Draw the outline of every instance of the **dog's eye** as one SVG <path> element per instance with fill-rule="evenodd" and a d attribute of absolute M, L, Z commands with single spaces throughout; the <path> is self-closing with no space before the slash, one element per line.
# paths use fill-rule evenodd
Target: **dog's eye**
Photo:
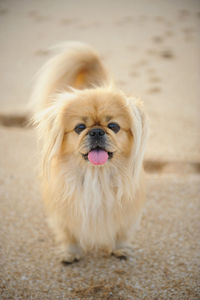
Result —
<path fill-rule="evenodd" d="M 108 126 L 108 128 L 115 132 L 115 133 L 119 132 L 120 128 L 120 126 L 116 123 L 112 122 L 114 123 L 109 123 Z"/>
<path fill-rule="evenodd" d="M 85 124 L 78 124 L 74 129 L 74 131 L 78 134 L 79 134 L 86 128 Z"/>

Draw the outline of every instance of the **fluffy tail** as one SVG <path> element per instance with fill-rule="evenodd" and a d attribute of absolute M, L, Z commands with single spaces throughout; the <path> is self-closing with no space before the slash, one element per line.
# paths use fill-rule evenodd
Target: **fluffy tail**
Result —
<path fill-rule="evenodd" d="M 77 89 L 90 88 L 94 86 L 99 86 L 104 85 L 109 83 L 110 81 L 109 77 L 97 53 L 90 47 L 88 45 L 77 42 L 69 42 L 63 47 L 62 52 L 51 59 L 46 63 L 40 71 L 38 76 L 37 81 L 32 97 L 31 102 L 34 107 L 34 111 L 37 112 L 44 108 L 49 107 L 54 100 L 56 93 L 60 93 L 68 90 L 72 87 Z"/>

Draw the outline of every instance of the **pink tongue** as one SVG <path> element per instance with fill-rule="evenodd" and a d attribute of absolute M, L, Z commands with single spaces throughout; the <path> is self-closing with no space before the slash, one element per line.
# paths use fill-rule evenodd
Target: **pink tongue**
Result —
<path fill-rule="evenodd" d="M 97 165 L 101 165 L 105 163 L 108 159 L 108 153 L 106 151 L 102 150 L 93 150 L 89 152 L 88 157 L 89 160 L 92 164 Z"/>

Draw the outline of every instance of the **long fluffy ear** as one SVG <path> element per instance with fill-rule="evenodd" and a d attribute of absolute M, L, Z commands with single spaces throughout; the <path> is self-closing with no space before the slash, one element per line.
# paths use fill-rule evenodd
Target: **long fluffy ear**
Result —
<path fill-rule="evenodd" d="M 43 110 L 36 114 L 33 119 L 33 123 L 37 126 L 38 135 L 39 139 L 39 147 L 41 152 L 42 166 L 42 172 L 44 176 L 49 177 L 50 173 L 50 166 L 53 158 L 59 153 L 63 139 L 64 134 L 64 130 L 60 119 L 59 108 L 58 104 L 55 104 Z"/>
<path fill-rule="evenodd" d="M 132 152 L 131 163 L 131 169 L 133 173 L 134 183 L 136 183 L 137 184 L 142 167 L 145 148 L 148 135 L 148 131 L 147 118 L 144 111 L 143 107 L 143 103 L 139 100 L 135 99 L 129 99 L 129 103 L 132 117 L 132 124 L 131 129 L 134 139 L 134 144 Z"/>

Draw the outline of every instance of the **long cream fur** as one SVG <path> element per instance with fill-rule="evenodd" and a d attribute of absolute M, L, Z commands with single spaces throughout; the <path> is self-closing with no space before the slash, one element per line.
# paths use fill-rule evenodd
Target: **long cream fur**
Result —
<path fill-rule="evenodd" d="M 142 164 L 147 134 L 146 118 L 140 101 L 127 97 L 115 87 L 96 52 L 88 46 L 80 43 L 67 43 L 61 53 L 52 58 L 42 69 L 39 75 L 35 89 L 32 96 L 32 103 L 34 103 L 34 120 L 36 124 L 40 144 L 42 191 L 49 223 L 60 245 L 64 261 L 71 262 L 81 257 L 85 251 L 101 248 L 109 254 L 113 253 L 117 256 L 127 255 L 127 250 L 133 238 L 134 231 L 140 219 L 144 201 Z M 122 163 L 110 163 L 100 168 L 81 163 L 80 158 L 73 155 L 68 159 L 59 155 L 64 136 L 64 130 L 61 117 L 64 105 L 72 103 L 74 99 L 94 89 L 96 93 L 118 93 L 124 98 L 131 115 L 131 129 L 134 139 L 134 145 L 131 150 L 130 158 Z"/>

